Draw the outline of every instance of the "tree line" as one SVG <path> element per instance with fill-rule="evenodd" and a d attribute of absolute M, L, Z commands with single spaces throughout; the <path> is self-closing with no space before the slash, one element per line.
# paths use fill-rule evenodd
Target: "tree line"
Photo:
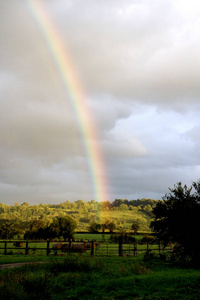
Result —
<path fill-rule="evenodd" d="M 64 209 L 73 211 L 74 212 L 82 210 L 85 211 L 90 211 L 113 210 L 117 209 L 122 210 L 126 210 L 134 208 L 138 208 L 146 211 L 151 210 L 152 206 L 156 203 L 156 200 L 143 198 L 143 199 L 132 200 L 122 199 L 116 199 L 112 202 L 108 201 L 100 202 L 93 200 L 85 202 L 83 200 L 79 200 L 72 202 L 68 200 L 60 204 L 47 204 L 31 205 L 30 206 L 28 202 L 24 202 L 20 205 L 18 202 L 14 202 L 14 205 L 10 205 L 2 203 L 0 203 L 0 216 L 1 218 L 13 216 L 17 217 L 22 216 L 27 219 L 32 217 L 34 215 L 40 216 L 46 215 L 50 215 L 55 216 L 55 210 L 60 211 Z"/>
<path fill-rule="evenodd" d="M 131 200 L 116 199 L 115 201 L 111 202 L 107 201 L 99 203 L 93 200 L 86 202 L 79 200 L 73 202 L 67 201 L 60 204 L 47 204 L 31 205 L 27 202 L 22 203 L 21 205 L 17 202 L 11 205 L 0 203 L 0 238 L 12 238 L 17 235 L 19 236 L 33 230 L 36 226 L 41 228 L 39 235 L 41 236 L 45 236 L 45 232 L 44 228 L 50 228 L 50 225 L 55 223 L 58 218 L 70 217 L 77 223 L 79 231 L 83 226 L 85 231 L 95 232 L 101 230 L 111 232 L 115 230 L 118 222 L 110 220 L 106 220 L 102 223 L 98 216 L 102 211 L 109 212 L 109 211 L 116 212 L 118 216 L 122 212 L 136 212 L 143 213 L 147 216 L 149 216 L 152 210 L 153 205 L 155 205 L 156 201 L 151 199 Z M 54 231 L 51 230 L 52 236 Z"/>

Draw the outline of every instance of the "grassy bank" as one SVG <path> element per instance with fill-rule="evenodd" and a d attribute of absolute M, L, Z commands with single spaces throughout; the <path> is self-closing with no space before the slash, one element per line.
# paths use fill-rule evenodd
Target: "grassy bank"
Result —
<path fill-rule="evenodd" d="M 0 299 L 8 299 L 12 300 L 25 299 L 105 299 L 200 299 L 200 289 L 199 285 L 200 277 L 200 270 L 194 269 L 184 266 L 184 267 L 168 261 L 163 262 L 157 259 L 153 261 L 144 262 L 142 256 L 134 257 L 115 257 L 103 258 L 72 255 L 61 261 L 54 259 L 47 264 L 21 267 L 20 268 L 0 270 Z"/>

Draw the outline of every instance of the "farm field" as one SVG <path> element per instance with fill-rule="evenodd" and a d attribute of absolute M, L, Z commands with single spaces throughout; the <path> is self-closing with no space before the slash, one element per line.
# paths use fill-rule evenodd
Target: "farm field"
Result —
<path fill-rule="evenodd" d="M 163 261 L 157 258 L 152 259 L 148 261 L 143 261 L 143 254 L 136 257 L 94 257 L 80 256 L 74 254 L 64 258 L 60 257 L 48 258 L 48 263 L 37 265 L 28 265 L 13 269 L 0 269 L 0 299 L 8 299 L 13 300 L 24 299 L 88 299 L 162 299 L 200 299 L 200 289 L 199 285 L 200 277 L 200 270 L 191 268 L 187 265 L 179 264 L 169 261 Z"/>
<path fill-rule="evenodd" d="M 132 223 L 137 222 L 140 224 L 140 229 L 143 231 L 148 232 L 151 219 L 151 218 L 148 214 L 143 211 L 133 210 L 127 210 L 123 211 L 117 210 L 111 210 L 109 211 L 103 211 L 103 213 L 100 213 L 99 218 L 100 223 L 103 223 L 107 220 L 111 220 L 109 221 L 114 222 L 119 225 L 118 226 L 127 230 L 128 231 L 130 231 Z M 79 223 L 82 227 L 84 224 Z"/>

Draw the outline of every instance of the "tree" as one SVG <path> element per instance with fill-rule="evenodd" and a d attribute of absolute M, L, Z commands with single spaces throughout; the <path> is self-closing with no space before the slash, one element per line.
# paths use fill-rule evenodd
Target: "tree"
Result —
<path fill-rule="evenodd" d="M 44 239 L 49 238 L 49 229 L 47 225 L 44 221 L 45 220 L 40 220 L 34 219 L 36 220 L 32 220 L 29 225 L 29 229 L 25 231 L 24 238 L 27 239 Z"/>
<path fill-rule="evenodd" d="M 89 229 L 88 227 L 89 232 L 93 233 L 97 233 L 101 228 L 101 224 L 94 222 L 92 222 L 89 227 Z"/>
<path fill-rule="evenodd" d="M 28 207 L 29 207 L 29 204 L 27 202 L 23 202 L 21 205 L 21 206 Z"/>
<path fill-rule="evenodd" d="M 158 238 L 166 244 L 169 242 L 173 242 L 178 243 L 181 247 L 184 255 L 189 256 L 192 260 L 197 261 L 200 259 L 200 241 L 199 237 L 200 223 L 200 181 L 194 183 L 188 188 L 185 184 L 183 187 L 180 181 L 172 190 L 169 187 L 170 193 L 165 195 L 162 200 L 158 201 L 156 205 L 153 209 L 153 215 L 154 219 L 151 223 L 151 227 L 155 233 Z"/>
<path fill-rule="evenodd" d="M 77 226 L 76 222 L 73 218 L 69 217 L 58 217 L 54 219 L 52 224 L 50 226 L 51 236 L 54 237 L 58 237 L 63 236 L 64 239 L 66 240 L 66 239 L 70 240 L 74 238 L 75 230 Z"/>
<path fill-rule="evenodd" d="M 106 200 L 108 201 L 105 201 L 101 202 L 102 209 L 105 210 L 110 210 L 112 207 L 112 203 L 111 205 L 110 201 Z"/>
<path fill-rule="evenodd" d="M 111 222 L 107 224 L 107 229 L 111 232 L 109 233 L 113 233 L 116 228 L 116 224 L 113 222 Z"/>
<path fill-rule="evenodd" d="M 101 224 L 102 232 L 104 233 L 107 228 L 107 224 L 106 223 L 102 223 L 104 224 Z"/>
<path fill-rule="evenodd" d="M 17 223 L 12 220 L 0 220 L 0 238 L 3 239 L 10 239 L 14 238 L 14 236 L 19 234 L 20 233 L 20 229 Z"/>
<path fill-rule="evenodd" d="M 131 228 L 134 232 L 134 234 L 138 234 L 137 233 L 140 228 L 140 225 L 139 224 L 135 222 L 135 223 L 132 224 Z"/>
<path fill-rule="evenodd" d="M 46 226 L 45 222 L 43 220 L 39 220 L 35 219 L 36 220 L 32 220 L 30 223 L 30 230 L 32 231 L 36 231 L 40 228 L 45 228 Z"/>
<path fill-rule="evenodd" d="M 120 210 L 123 211 L 129 210 L 129 209 L 128 205 L 124 204 L 121 204 L 119 207 Z"/>

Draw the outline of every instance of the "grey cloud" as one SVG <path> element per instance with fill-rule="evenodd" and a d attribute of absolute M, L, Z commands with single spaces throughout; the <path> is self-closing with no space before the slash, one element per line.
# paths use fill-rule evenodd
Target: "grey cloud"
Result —
<path fill-rule="evenodd" d="M 143 145 L 136 139 L 126 140 L 128 139 L 119 139 L 119 138 L 112 141 L 111 136 L 110 139 L 104 143 L 104 144 L 102 147 L 104 151 L 109 158 L 108 161 L 110 160 L 110 157 L 124 157 L 124 158 L 128 157 L 143 156 L 147 154 L 147 151 Z"/>
<path fill-rule="evenodd" d="M 72 52 L 83 76 L 83 80 L 88 89 L 96 92 L 105 91 L 122 97 L 126 96 L 130 99 L 134 97 L 144 101 L 148 101 L 149 95 L 153 95 L 152 101 L 160 103 L 160 105 L 170 102 L 179 101 L 180 97 L 184 97 L 189 101 L 197 101 L 199 94 L 198 76 L 200 67 L 198 62 L 199 44 L 192 32 L 193 28 L 189 21 L 182 18 L 169 1 L 155 1 L 150 3 L 146 1 L 140 3 L 127 1 L 126 3 L 122 2 L 119 6 L 112 2 L 105 6 L 105 2 L 101 2 L 99 6 L 94 5 L 88 6 L 81 4 L 85 8 L 78 10 L 69 10 L 63 13 L 63 25 L 66 29 L 67 42 L 70 46 Z M 65 17 L 71 14 L 71 18 L 68 22 Z M 88 56 L 88 51 L 93 54 Z M 196 19 L 193 23 L 195 27 Z"/>
<path fill-rule="evenodd" d="M 125 102 L 127 101 L 122 102 L 121 99 L 114 97 L 111 95 L 92 95 L 88 100 L 88 106 L 90 110 L 97 128 L 100 128 L 102 133 L 105 135 L 107 131 L 108 132 L 111 131 L 116 125 L 117 121 L 123 119 L 127 119 L 132 113 L 132 106 L 128 103 Z"/>
<path fill-rule="evenodd" d="M 86 91 L 85 104 L 89 109 L 91 117 L 90 125 L 93 119 L 96 134 L 95 138 L 103 157 L 107 174 L 107 184 L 111 191 L 108 197 L 110 201 L 115 198 L 127 198 L 132 199 L 146 197 L 159 198 L 166 192 L 168 187 L 180 180 L 189 184 L 199 176 L 199 118 L 200 104 L 199 73 L 200 69 L 199 58 L 199 6 L 193 0 L 189 3 L 178 1 L 136 1 L 124 0 L 99 1 L 87 0 L 62 1 L 43 1 L 45 12 L 57 30 L 63 47 L 69 55 Z M 0 2 L 0 61 L 1 65 L 0 78 L 0 179 L 1 201 L 11 203 L 15 201 L 51 202 L 82 199 L 89 200 L 93 199 L 91 171 L 88 167 L 88 157 L 83 142 L 88 138 L 81 133 L 80 122 L 63 84 L 61 75 L 41 30 L 27 1 L 18 1 L 9 0 Z"/>
<path fill-rule="evenodd" d="M 64 107 L 55 103 L 37 103 L 19 100 L 17 101 L 7 102 L 1 105 L 1 129 L 0 133 L 1 137 L 1 144 L 3 144 L 7 147 L 15 147 L 16 150 L 26 151 L 40 155 L 40 153 L 46 153 L 46 155 L 56 152 L 57 156 L 72 152 L 80 154 L 78 149 L 76 146 L 76 136 L 79 136 L 78 129 L 72 114 L 70 115 L 66 107 Z M 74 139 L 75 143 L 72 143 Z"/>

